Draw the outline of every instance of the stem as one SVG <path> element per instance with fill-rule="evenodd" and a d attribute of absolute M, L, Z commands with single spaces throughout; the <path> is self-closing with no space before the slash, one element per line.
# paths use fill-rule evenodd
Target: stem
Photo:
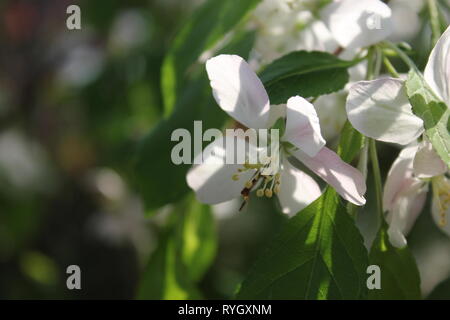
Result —
<path fill-rule="evenodd" d="M 367 179 L 368 165 L 368 158 L 369 144 L 367 140 L 366 141 L 362 150 L 358 164 L 357 168 L 363 175 L 365 179 Z"/>
<path fill-rule="evenodd" d="M 361 172 L 363 176 L 365 181 L 367 180 L 368 158 L 368 151 L 369 145 L 367 139 L 365 140 L 364 146 L 360 153 L 360 156 L 357 167 L 360 172 Z M 354 204 L 349 202 L 347 205 L 347 210 L 351 217 L 352 217 L 356 220 L 357 215 L 358 213 L 358 209 L 359 207 Z"/>
<path fill-rule="evenodd" d="M 382 53 L 377 47 L 373 46 L 368 49 L 367 59 L 368 63 L 366 77 L 367 80 L 372 80 L 379 74 L 381 66 L 382 57 Z M 369 139 L 366 137 L 365 143 L 363 148 L 360 152 L 360 156 L 358 164 L 358 167 L 367 182 L 367 169 L 368 157 Z M 358 207 L 351 203 L 347 203 L 347 210 L 350 216 L 356 220 L 357 215 L 358 211 Z"/>
<path fill-rule="evenodd" d="M 368 63 L 366 75 L 366 80 L 373 80 L 375 76 L 375 58 L 374 60 L 375 54 L 375 49 L 374 47 L 370 47 L 369 50 L 367 57 Z"/>
<path fill-rule="evenodd" d="M 432 33 L 432 46 L 434 47 L 441 35 L 440 23 L 439 14 L 438 8 L 436 0 L 428 0 L 428 8 L 430 16 L 430 21 Z"/>
<path fill-rule="evenodd" d="M 399 74 L 388 58 L 385 55 L 383 58 L 383 62 L 386 68 L 390 74 L 394 77 L 399 78 L 400 76 Z"/>
<path fill-rule="evenodd" d="M 414 62 L 399 48 L 394 44 L 388 41 L 384 41 L 383 44 L 387 46 L 389 48 L 396 52 L 400 59 L 412 69 L 416 71 L 416 72 L 420 74 L 420 72 Z"/>
<path fill-rule="evenodd" d="M 376 141 L 373 139 L 368 139 L 369 141 L 370 146 L 369 147 L 373 173 L 375 182 L 375 186 L 377 206 L 378 215 L 380 223 L 380 226 L 384 216 L 383 218 L 384 210 L 383 212 L 382 193 L 382 181 L 381 176 L 378 159 L 376 145 Z"/>

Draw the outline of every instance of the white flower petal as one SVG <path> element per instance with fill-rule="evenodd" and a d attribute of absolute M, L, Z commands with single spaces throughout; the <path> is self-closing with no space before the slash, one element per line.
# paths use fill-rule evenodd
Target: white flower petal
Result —
<path fill-rule="evenodd" d="M 421 143 L 415 156 L 413 164 L 414 174 L 419 178 L 429 178 L 435 176 L 443 174 L 447 171 L 447 166 L 438 155 L 434 150 L 431 143 L 425 138 Z"/>
<path fill-rule="evenodd" d="M 427 83 L 435 93 L 441 99 L 450 107 L 450 89 L 449 85 L 450 73 L 450 27 L 445 31 L 442 35 L 431 52 L 429 59 L 424 72 L 424 76 Z"/>
<path fill-rule="evenodd" d="M 313 157 L 327 144 L 321 134 L 319 120 L 315 109 L 313 105 L 303 98 L 299 96 L 295 96 L 290 98 L 287 102 L 286 117 L 286 130 L 283 139 L 284 140 L 288 141 L 311 157 Z"/>
<path fill-rule="evenodd" d="M 333 36 L 340 45 L 345 48 L 359 48 L 368 46 L 379 42 L 387 38 L 392 33 L 391 9 L 381 1 L 377 0 L 343 0 L 339 1 L 335 1 L 330 4 L 322 11 L 321 15 Z"/>
<path fill-rule="evenodd" d="M 395 42 L 406 41 L 416 36 L 420 29 L 421 25 L 421 21 L 418 14 L 418 11 L 410 4 L 411 0 L 407 2 L 392 1 L 388 4 L 392 11 L 393 33 L 389 37 L 390 40 Z"/>
<path fill-rule="evenodd" d="M 266 128 L 268 122 L 270 105 L 267 93 L 260 80 L 255 73 L 246 62 L 241 57 L 234 55 L 220 55 L 209 59 L 206 63 L 206 68 L 215 99 L 219 106 L 237 121 L 250 128 Z"/>
<path fill-rule="evenodd" d="M 397 199 L 392 209 L 388 212 L 387 219 L 389 226 L 388 233 L 391 244 L 396 247 L 402 247 L 407 244 L 405 236 L 408 234 L 417 218 L 424 206 L 426 200 L 427 188 L 422 182 L 416 181 L 404 193 L 397 197 Z"/>
<path fill-rule="evenodd" d="M 418 180 L 417 178 L 413 177 L 413 160 L 418 148 L 418 143 L 413 142 L 402 150 L 392 165 L 388 173 L 384 188 L 383 199 L 383 208 L 387 211 L 392 210 L 399 194 L 401 194 L 411 186 L 414 182 Z"/>
<path fill-rule="evenodd" d="M 286 160 L 283 163 L 283 169 L 281 173 L 281 179 L 280 190 L 278 197 L 283 213 L 287 214 L 291 216 L 294 215 L 314 201 L 321 195 L 321 191 L 319 185 L 308 175 L 302 171 L 294 167 Z"/>
<path fill-rule="evenodd" d="M 242 164 L 226 164 L 226 147 L 230 142 L 230 137 L 217 139 L 206 147 L 203 152 L 203 163 L 193 166 L 189 171 L 187 175 L 187 183 L 194 191 L 198 200 L 203 203 L 210 204 L 215 204 L 230 200 L 239 197 L 244 187 L 246 181 L 250 180 L 255 170 L 249 170 L 240 174 L 240 179 L 236 181 L 232 180 L 232 176 L 237 173 L 239 168 L 242 168 Z"/>
<path fill-rule="evenodd" d="M 294 151 L 291 153 L 311 170 L 333 187 L 344 199 L 357 205 L 361 205 L 365 204 L 365 200 L 364 195 L 366 191 L 366 187 L 365 180 L 362 174 L 356 169 L 342 160 L 336 153 L 324 146 L 315 157 L 310 157 L 300 150 Z"/>
<path fill-rule="evenodd" d="M 384 78 L 371 81 L 362 81 L 357 83 L 350 88 L 347 99 L 346 108 L 349 120 L 355 128 L 366 136 L 382 141 L 396 143 L 404 145 L 418 138 L 424 132 L 423 121 L 412 113 L 412 108 L 406 95 L 402 80 L 390 78 Z"/>

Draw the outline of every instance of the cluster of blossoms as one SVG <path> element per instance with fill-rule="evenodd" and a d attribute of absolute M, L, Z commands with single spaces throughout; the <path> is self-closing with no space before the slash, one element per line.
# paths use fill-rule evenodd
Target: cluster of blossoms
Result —
<path fill-rule="evenodd" d="M 365 177 L 358 170 L 341 160 L 337 154 L 325 146 L 325 138 L 334 137 L 348 118 L 354 128 L 369 138 L 405 146 L 391 167 L 384 187 L 383 208 L 387 213 L 390 241 L 399 248 L 407 243 L 405 237 L 424 206 L 429 185 L 433 190 L 432 215 L 440 228 L 450 235 L 450 224 L 446 222 L 450 209 L 450 191 L 449 168 L 436 153 L 426 136 L 423 121 L 414 114 L 406 93 L 404 79 L 384 77 L 368 81 L 362 81 L 368 65 L 363 62 L 350 69 L 350 83 L 342 92 L 320 97 L 313 104 L 300 96 L 291 97 L 284 105 L 271 105 L 265 88 L 250 66 L 259 67 L 293 50 L 310 50 L 327 51 L 345 59 L 352 59 L 365 53 L 368 47 L 385 40 L 402 41 L 412 39 L 420 27 L 419 14 L 424 1 L 407 0 L 391 0 L 388 5 L 379 0 L 335 0 L 322 7 L 318 1 L 266 0 L 255 10 L 252 22 L 257 28 L 258 36 L 248 65 L 240 56 L 222 55 L 207 60 L 206 67 L 214 96 L 219 106 L 239 123 L 248 128 L 271 128 L 281 118 L 284 125 L 279 151 L 258 164 L 231 165 L 217 159 L 192 167 L 187 176 L 187 182 L 202 203 L 215 204 L 242 196 L 246 201 L 253 189 L 258 197 L 277 195 L 283 212 L 292 216 L 320 196 L 321 190 L 315 180 L 296 166 L 296 159 L 330 185 L 346 200 L 356 205 L 365 205 Z M 430 56 L 424 75 L 427 84 L 438 98 L 450 107 L 450 92 L 448 82 L 450 78 L 450 32 L 448 29 L 438 41 Z M 223 154 L 230 139 L 243 139 L 242 143 L 251 144 L 243 137 L 232 136 L 217 140 L 207 147 L 203 156 Z M 278 169 L 267 174 L 264 170 L 274 161 L 281 164 Z M 248 145 L 248 149 L 258 149 L 258 145 Z M 223 152 L 210 153 L 210 147 Z"/>
<path fill-rule="evenodd" d="M 419 13 L 424 4 L 424 0 L 390 0 L 388 6 L 379 0 L 338 0 L 324 7 L 327 1 L 307 0 L 263 0 L 252 14 L 251 24 L 255 26 L 257 34 L 256 42 L 250 57 L 250 64 L 255 67 L 263 66 L 288 53 L 295 50 L 324 51 L 331 53 L 339 52 L 339 56 L 344 59 L 352 59 L 364 48 L 386 38 L 395 41 L 406 41 L 416 36 L 420 28 Z M 344 91 L 319 97 L 315 103 L 318 115 L 321 121 L 324 138 L 332 139 L 338 135 L 346 121 L 345 112 L 345 97 L 348 92 Z M 362 63 L 350 69 L 350 82 L 362 80 L 366 72 L 366 64 Z"/>
<path fill-rule="evenodd" d="M 243 137 L 229 136 L 216 140 L 206 147 L 202 155 L 203 163 L 193 167 L 187 176 L 188 185 L 195 191 L 199 200 L 204 203 L 215 204 L 236 198 L 243 194 L 245 201 L 252 189 L 257 189 L 257 195 L 271 197 L 274 192 L 278 196 L 283 212 L 287 214 L 295 214 L 319 197 L 321 193 L 320 187 L 309 175 L 293 166 L 288 159 L 293 156 L 338 191 L 343 198 L 357 205 L 365 204 L 364 195 L 366 188 L 363 175 L 357 170 L 341 160 L 337 154 L 325 146 L 325 141 L 321 134 L 319 122 L 314 106 L 302 97 L 296 96 L 289 99 L 285 105 L 271 106 L 266 90 L 260 80 L 251 68 L 241 57 L 233 55 L 221 55 L 208 60 L 206 66 L 214 96 L 220 107 L 238 122 L 249 128 L 270 128 L 280 117 L 285 118 L 286 124 L 279 148 L 266 162 L 254 165 L 226 164 L 225 156 L 229 139 L 244 139 Z M 281 164 L 277 170 L 272 170 L 267 173 L 261 171 L 271 160 Z M 259 146 L 247 146 L 248 151 Z M 242 143 L 249 144 L 245 139 Z M 265 150 L 260 150 L 266 154 Z"/>
<path fill-rule="evenodd" d="M 450 235 L 450 226 L 447 222 L 447 216 L 450 212 L 450 181 L 448 177 L 449 169 L 436 153 L 430 142 L 424 134 L 424 125 L 422 120 L 414 114 L 406 93 L 404 80 L 386 77 L 370 81 L 361 81 L 355 84 L 350 88 L 346 107 L 349 120 L 355 128 L 365 135 L 380 141 L 394 143 L 406 146 L 400 153 L 389 171 L 384 190 L 383 205 L 384 209 L 388 211 L 389 233 L 391 241 L 398 246 L 403 246 L 407 243 L 404 235 L 410 230 L 414 222 L 424 206 L 429 185 L 431 184 L 433 192 L 432 214 L 435 221 L 446 233 Z M 450 27 L 441 37 L 432 51 L 424 72 L 424 77 L 427 84 L 438 98 L 450 106 L 449 86 L 450 72 L 448 65 L 450 58 Z"/>

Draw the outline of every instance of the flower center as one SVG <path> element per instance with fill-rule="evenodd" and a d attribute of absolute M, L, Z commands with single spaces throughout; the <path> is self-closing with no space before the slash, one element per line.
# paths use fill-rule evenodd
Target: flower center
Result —
<path fill-rule="evenodd" d="M 279 172 L 273 172 L 268 168 L 272 165 L 272 160 L 269 156 L 268 160 L 263 163 L 253 164 L 245 163 L 242 168 L 239 168 L 237 173 L 232 176 L 232 180 L 236 181 L 240 179 L 240 174 L 249 170 L 256 170 L 250 179 L 246 181 L 244 189 L 240 192 L 244 200 L 239 210 L 240 212 L 247 202 L 248 202 L 252 189 L 261 182 L 264 185 L 256 191 L 257 197 L 264 197 L 271 198 L 274 194 L 278 194 L 280 189 L 281 180 Z M 267 174 L 268 171 L 274 174 Z"/>
<path fill-rule="evenodd" d="M 434 195 L 440 219 L 439 223 L 441 227 L 445 227 L 447 223 L 447 212 L 450 207 L 450 181 L 444 176 L 439 176 L 432 179 L 433 192 L 433 196 Z"/>

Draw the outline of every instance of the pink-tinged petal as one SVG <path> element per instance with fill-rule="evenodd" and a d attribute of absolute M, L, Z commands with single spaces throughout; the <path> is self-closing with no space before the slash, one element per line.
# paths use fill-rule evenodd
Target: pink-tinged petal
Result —
<path fill-rule="evenodd" d="M 319 120 L 315 109 L 313 105 L 303 98 L 299 96 L 295 96 L 290 98 L 287 102 L 286 117 L 286 130 L 283 139 L 290 142 L 295 146 L 299 148 L 309 156 L 313 157 L 327 144 L 321 134 Z"/>
<path fill-rule="evenodd" d="M 242 164 L 226 164 L 226 146 L 229 145 L 230 137 L 217 139 L 206 147 L 203 152 L 203 163 L 193 166 L 189 171 L 187 175 L 187 183 L 194 191 L 198 200 L 203 203 L 210 204 L 215 204 L 230 200 L 239 197 L 245 185 L 246 181 L 250 180 L 255 170 L 249 170 L 240 174 L 239 180 L 236 181 L 232 179 L 233 175 L 237 174 L 239 168 L 242 168 Z"/>
<path fill-rule="evenodd" d="M 358 205 L 364 205 L 366 201 L 363 195 L 365 194 L 366 190 L 365 180 L 360 171 L 345 162 L 334 152 L 326 147 L 323 147 L 315 157 L 310 157 L 300 150 L 292 152 L 293 155 L 307 166 L 311 170 L 333 187 L 344 199 Z"/>
<path fill-rule="evenodd" d="M 391 9 L 380 0 L 342 0 L 333 2 L 323 9 L 321 13 L 322 19 L 326 24 L 333 36 L 340 45 L 345 48 L 357 48 L 366 47 L 379 42 L 387 38 L 392 33 L 392 29 Z"/>
<path fill-rule="evenodd" d="M 414 159 L 413 166 L 414 174 L 419 178 L 428 178 L 444 174 L 448 170 L 446 165 L 434 150 L 431 143 L 425 138 L 421 143 L 416 154 Z"/>
<path fill-rule="evenodd" d="M 427 83 L 438 97 L 447 104 L 448 108 L 450 105 L 450 89 L 449 85 L 450 73 L 450 27 L 445 31 L 442 35 L 431 52 L 429 59 L 424 72 L 424 76 Z"/>
<path fill-rule="evenodd" d="M 398 196 L 392 208 L 388 213 L 386 219 L 389 225 L 388 233 L 391 244 L 396 247 L 402 247 L 407 244 L 405 236 L 409 233 L 417 218 L 424 206 L 426 199 L 427 189 L 426 184 L 420 181 L 415 181 L 408 189 Z"/>
<path fill-rule="evenodd" d="M 262 83 L 255 73 L 250 67 L 247 62 L 237 55 L 220 55 L 209 59 L 206 63 L 206 68 L 215 99 L 219 106 L 232 117 L 239 122 L 250 128 L 266 128 L 268 123 L 270 105 L 267 93 Z"/>
<path fill-rule="evenodd" d="M 283 169 L 281 173 L 280 193 L 279 191 L 278 196 L 283 213 L 287 214 L 291 216 L 294 215 L 314 201 L 321 195 L 321 191 L 319 185 L 308 175 L 302 171 L 294 167 L 286 160 L 283 163 Z"/>
<path fill-rule="evenodd" d="M 418 138 L 424 132 L 423 122 L 420 118 L 413 114 L 412 109 L 404 88 L 404 81 L 398 79 L 388 78 L 383 78 L 370 81 L 361 81 L 355 84 L 351 87 L 347 98 L 346 109 L 349 120 L 355 129 L 367 136 L 377 140 L 405 145 Z"/>
<path fill-rule="evenodd" d="M 397 158 L 392 165 L 388 173 L 384 188 L 383 199 L 383 208 L 388 211 L 392 209 L 399 195 L 408 190 L 413 183 L 418 180 L 418 179 L 413 176 L 413 160 L 418 148 L 416 141 L 402 150 Z"/>

